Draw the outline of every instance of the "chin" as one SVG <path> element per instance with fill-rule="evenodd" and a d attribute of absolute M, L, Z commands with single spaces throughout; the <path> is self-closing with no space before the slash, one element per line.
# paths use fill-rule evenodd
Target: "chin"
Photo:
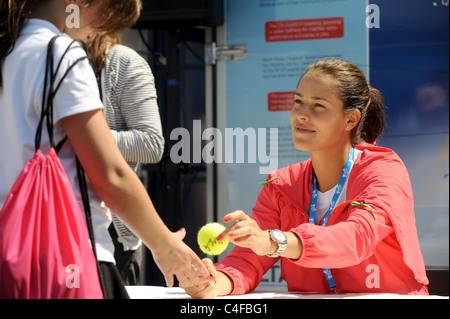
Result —
<path fill-rule="evenodd" d="M 313 147 L 308 146 L 307 143 L 301 142 L 295 142 L 294 140 L 294 145 L 297 150 L 304 152 L 311 152 L 312 148 Z"/>

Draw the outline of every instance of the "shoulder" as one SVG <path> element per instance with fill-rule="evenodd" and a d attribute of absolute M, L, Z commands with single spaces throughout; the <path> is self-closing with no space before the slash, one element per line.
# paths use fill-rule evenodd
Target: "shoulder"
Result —
<path fill-rule="evenodd" d="M 64 56 L 63 61 L 74 61 L 80 58 L 86 57 L 87 53 L 86 52 L 79 42 L 72 39 L 66 35 L 61 35 L 56 38 L 54 45 L 54 49 L 53 49 L 55 64 Z"/>
<path fill-rule="evenodd" d="M 41 50 L 47 52 L 51 40 L 54 39 L 53 43 L 52 52 L 55 61 L 58 62 L 58 58 L 61 58 L 63 55 L 68 58 L 85 56 L 86 52 L 81 46 L 79 42 L 75 41 L 66 34 L 60 32 L 55 25 L 47 21 L 39 19 L 28 19 L 26 22 L 20 34 L 20 36 L 17 40 L 16 45 L 23 46 L 23 50 L 27 49 L 31 56 L 39 54 L 41 58 L 45 58 L 45 54 L 41 54 Z"/>
<path fill-rule="evenodd" d="M 349 184 L 349 192 L 370 192 L 380 194 L 385 194 L 388 187 L 390 192 L 395 193 L 397 189 L 406 194 L 412 194 L 411 183 L 407 169 L 400 157 L 392 150 L 387 148 L 366 144 L 364 145 L 358 145 L 357 148 L 363 151 L 355 163 L 349 177 L 353 182 Z"/>
<path fill-rule="evenodd" d="M 310 159 L 309 159 L 302 162 L 296 163 L 279 169 L 269 174 L 267 179 L 268 182 L 264 187 L 263 191 L 261 193 L 271 197 L 277 198 L 282 197 L 293 203 L 294 203 L 300 207 L 304 207 L 304 199 L 310 197 L 312 178 L 312 164 Z"/>
<path fill-rule="evenodd" d="M 383 175 L 384 174 L 389 174 L 398 170 L 406 170 L 404 163 L 395 151 L 391 149 L 370 144 L 364 143 L 359 143 L 355 148 L 363 152 L 355 163 L 354 167 L 358 170 L 370 170 L 368 171 L 379 170 L 384 171 Z"/>
<path fill-rule="evenodd" d="M 122 87 L 124 83 L 129 83 L 130 85 L 139 84 L 146 82 L 153 82 L 153 75 L 147 61 L 134 50 L 123 45 L 115 45 L 108 53 L 108 61 L 105 70 L 106 78 L 108 78 L 113 87 Z"/>
<path fill-rule="evenodd" d="M 144 58 L 137 52 L 131 48 L 123 45 L 115 45 L 108 53 L 108 64 L 113 65 L 119 66 L 124 65 L 128 67 L 131 65 L 148 65 Z"/>
<path fill-rule="evenodd" d="M 67 80 L 66 82 L 71 83 L 68 87 L 72 86 L 73 82 L 84 82 L 89 83 L 90 86 L 97 87 L 95 74 L 87 54 L 85 50 L 78 41 L 72 39 L 66 35 L 62 35 L 57 37 L 54 43 L 53 54 L 54 68 L 60 67 L 57 71 L 56 80 L 59 81 L 64 76 Z"/>
<path fill-rule="evenodd" d="M 289 165 L 285 167 L 279 169 L 273 172 L 268 175 L 268 180 L 273 180 L 274 178 L 273 184 L 278 186 L 289 185 L 295 184 L 308 169 L 312 167 L 310 158 L 308 160 L 301 162 Z"/>
<path fill-rule="evenodd" d="M 55 111 L 54 118 L 55 123 L 61 119 L 69 116 L 97 109 L 102 109 L 103 106 L 99 97 L 98 86 L 94 71 L 90 63 L 86 52 L 79 43 L 65 36 L 56 38 L 54 50 L 54 67 L 60 66 L 56 75 L 55 81 L 58 85 L 58 93 L 54 96 Z"/>

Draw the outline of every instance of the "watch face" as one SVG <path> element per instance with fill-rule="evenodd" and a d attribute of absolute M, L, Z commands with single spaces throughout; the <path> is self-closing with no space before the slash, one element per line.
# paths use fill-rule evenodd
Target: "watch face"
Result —
<path fill-rule="evenodd" d="M 285 234 L 281 231 L 277 230 L 278 231 L 272 231 L 272 235 L 276 241 L 280 242 L 278 243 L 282 243 L 286 242 L 286 238 Z"/>
<path fill-rule="evenodd" d="M 274 234 L 273 234 L 276 240 L 281 241 L 285 240 L 284 239 L 284 237 L 282 233 L 278 232 L 274 232 Z"/>

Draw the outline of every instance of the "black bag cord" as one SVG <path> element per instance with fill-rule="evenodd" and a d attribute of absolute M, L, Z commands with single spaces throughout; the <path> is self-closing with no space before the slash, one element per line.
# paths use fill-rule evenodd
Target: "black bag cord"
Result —
<path fill-rule="evenodd" d="M 56 147 L 53 138 L 53 100 L 62 83 L 71 70 L 76 66 L 76 64 L 86 59 L 90 59 L 87 55 L 78 59 L 67 69 L 55 88 L 54 89 L 55 80 L 63 59 L 73 43 L 81 41 L 82 40 L 73 40 L 63 54 L 55 72 L 51 72 L 54 68 L 53 52 L 55 40 L 60 36 L 56 36 L 51 39 L 48 48 L 46 62 L 45 76 L 41 110 L 41 117 L 38 126 L 35 138 L 35 150 L 40 149 L 41 138 L 45 118 L 47 118 L 47 129 L 51 146 L 58 152 L 67 138 L 63 139 Z M 48 80 L 50 76 L 50 87 L 47 92 Z"/>
<path fill-rule="evenodd" d="M 56 76 L 60 68 L 63 59 L 74 42 L 79 42 L 86 51 L 86 47 L 83 41 L 79 40 L 73 40 L 66 49 L 61 58 L 55 71 L 53 73 L 54 65 L 53 53 L 55 41 L 60 36 L 55 36 L 49 41 L 47 53 L 45 72 L 44 87 L 41 110 L 41 116 L 36 133 L 35 140 L 35 146 L 36 150 L 40 149 L 42 133 L 45 118 L 47 119 L 46 124 L 51 147 L 58 153 L 67 139 L 67 136 L 55 146 L 53 135 L 53 100 L 62 83 L 70 71 L 75 67 L 77 63 L 86 59 L 91 60 L 87 55 L 78 59 L 68 68 L 56 86 L 55 85 Z M 104 293 L 104 280 L 99 266 L 99 262 L 97 256 L 93 226 L 88 194 L 87 183 L 85 173 L 77 156 L 76 158 L 77 170 L 80 190 L 85 213 L 89 236 L 91 244 L 97 264 L 97 269 L 102 290 Z M 47 95 L 47 87 L 50 76 L 50 87 Z"/>

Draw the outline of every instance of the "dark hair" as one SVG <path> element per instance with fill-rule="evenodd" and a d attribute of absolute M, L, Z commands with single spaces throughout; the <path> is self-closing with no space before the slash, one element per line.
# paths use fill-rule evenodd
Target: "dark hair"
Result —
<path fill-rule="evenodd" d="M 30 16 L 35 5 L 42 4 L 44 0 L 2 0 L 0 3 L 0 89 L 3 83 L 1 73 L 3 60 L 11 53 L 26 21 Z M 105 0 L 103 6 L 105 9 L 104 14 L 105 18 L 95 29 L 100 32 L 115 33 L 120 32 L 127 28 L 132 26 L 139 16 L 142 5 L 141 0 Z M 95 0 L 81 0 L 82 5 L 87 6 L 92 4 Z"/>
<path fill-rule="evenodd" d="M 4 58 L 12 52 L 16 41 L 19 36 L 23 26 L 26 20 L 29 16 L 32 8 L 39 0 L 26 0 L 24 1 L 1 1 L 0 4 L 0 89 L 3 83 L 1 71 Z"/>
<path fill-rule="evenodd" d="M 320 60 L 310 65 L 305 72 L 304 75 L 311 72 L 319 72 L 331 76 L 338 83 L 335 89 L 337 95 L 343 103 L 343 109 L 345 113 L 350 113 L 357 108 L 361 113 L 361 117 L 357 126 L 352 130 L 351 137 L 352 146 L 357 144 L 359 140 L 363 140 L 369 143 L 373 143 L 384 131 L 387 125 L 384 109 L 383 99 L 381 93 L 376 89 L 369 85 L 361 69 L 356 65 L 345 60 L 337 59 Z"/>

